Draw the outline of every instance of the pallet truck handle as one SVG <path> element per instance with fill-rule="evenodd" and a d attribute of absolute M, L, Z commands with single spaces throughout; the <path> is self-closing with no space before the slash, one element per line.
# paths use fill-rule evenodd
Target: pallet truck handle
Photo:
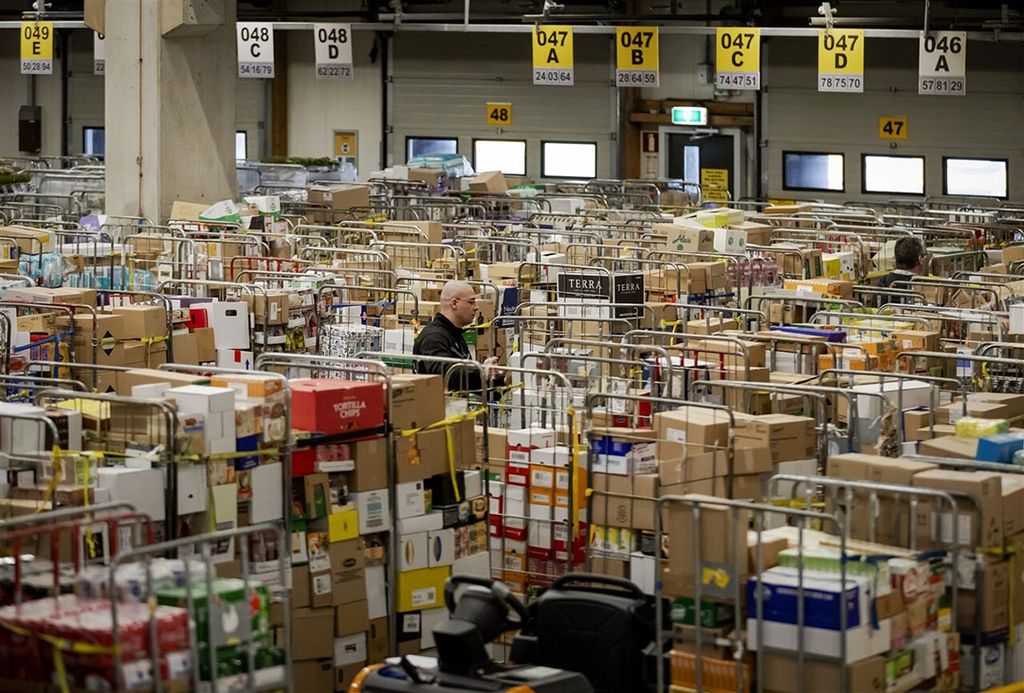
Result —
<path fill-rule="evenodd" d="M 593 584 L 617 587 L 629 592 L 642 600 L 645 596 L 638 586 L 626 579 L 598 574 L 582 573 L 571 573 L 559 577 L 552 583 L 552 589 L 563 588 L 575 584 Z"/>

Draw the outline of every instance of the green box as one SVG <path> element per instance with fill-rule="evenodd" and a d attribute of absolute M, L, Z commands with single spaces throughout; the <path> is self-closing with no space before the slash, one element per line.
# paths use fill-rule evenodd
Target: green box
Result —
<path fill-rule="evenodd" d="M 270 592 L 263 584 L 250 581 L 251 601 L 246 603 L 245 584 L 242 579 L 215 579 L 212 584 L 216 607 L 215 612 L 219 619 L 213 625 L 211 638 L 211 620 L 205 581 L 192 586 L 192 594 L 197 643 L 218 648 L 236 646 L 252 639 L 267 640 L 270 634 Z M 157 604 L 187 608 L 187 592 L 184 587 L 159 590 L 156 594 Z"/>
<path fill-rule="evenodd" d="M 732 625 L 734 621 L 735 611 L 733 606 L 702 599 L 700 611 L 700 625 L 705 628 L 717 628 Z M 671 622 L 691 626 L 695 626 L 695 600 L 688 597 L 676 597 L 672 604 L 671 611 Z"/>

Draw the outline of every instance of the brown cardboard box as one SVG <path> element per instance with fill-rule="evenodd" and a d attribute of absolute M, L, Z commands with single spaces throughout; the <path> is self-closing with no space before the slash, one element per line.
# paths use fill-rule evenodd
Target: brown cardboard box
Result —
<path fill-rule="evenodd" d="M 1003 516 L 1001 476 L 995 473 L 979 472 L 965 472 L 943 469 L 918 472 L 913 478 L 913 485 L 938 489 L 972 497 L 977 501 L 981 516 L 981 546 L 988 547 L 1001 546 L 1004 526 Z M 960 542 L 966 545 L 976 545 L 978 529 L 975 525 L 975 514 L 972 508 L 970 512 L 962 512 L 960 526 L 969 533 L 969 537 L 959 536 Z M 943 541 L 952 541 L 952 526 L 948 519 L 940 519 L 939 525 L 941 529 L 939 539 Z"/>
<path fill-rule="evenodd" d="M 293 566 L 292 571 L 291 606 L 294 609 L 302 608 L 310 606 L 310 592 L 309 569 L 305 564 L 300 566 Z"/>
<path fill-rule="evenodd" d="M 805 658 L 802 681 L 800 681 L 800 671 L 796 655 L 776 652 L 757 653 L 763 658 L 762 670 L 764 691 L 772 693 L 801 693 L 813 691 L 838 691 L 843 689 L 841 677 L 843 673 L 841 663 Z M 885 667 L 886 663 L 886 656 L 878 655 L 848 665 L 849 677 L 849 692 L 854 693 L 885 693 L 887 686 Z"/>
<path fill-rule="evenodd" d="M 403 483 L 425 479 L 436 474 L 441 474 L 448 470 L 447 440 L 444 427 L 421 431 L 411 436 L 399 436 L 396 443 L 396 460 L 397 482 Z"/>
<path fill-rule="evenodd" d="M 675 459 L 706 452 L 726 449 L 729 439 L 729 418 L 724 412 L 693 406 L 685 406 L 671 411 L 656 413 L 652 419 L 657 441 L 657 455 L 659 459 Z"/>
<path fill-rule="evenodd" d="M 718 366 L 731 366 L 740 367 L 747 365 L 754 367 L 766 367 L 766 344 L 762 342 L 743 341 L 743 346 L 746 350 L 747 360 L 744 360 L 743 351 L 736 343 L 717 340 L 694 340 L 686 343 L 686 350 L 689 355 L 696 351 L 700 360 L 710 361 L 713 365 L 717 360 Z M 741 334 L 727 333 L 723 336 L 742 337 Z"/>
<path fill-rule="evenodd" d="M 689 334 L 695 334 L 706 335 L 718 333 L 727 330 L 739 330 L 739 322 L 735 319 L 713 318 L 698 319 L 687 321 L 684 331 Z"/>
<path fill-rule="evenodd" d="M 368 630 L 370 623 L 368 616 L 368 605 L 366 599 L 335 606 L 335 638 L 354 634 Z"/>
<path fill-rule="evenodd" d="M 215 336 L 213 328 L 197 328 L 192 331 L 196 338 L 197 342 L 197 356 L 199 363 L 216 362 L 217 358 L 215 343 Z"/>
<path fill-rule="evenodd" d="M 714 504 L 715 498 L 701 495 L 691 495 L 692 500 L 701 501 L 698 531 L 700 547 L 693 545 L 694 516 L 692 505 L 683 503 L 673 503 L 663 506 L 666 527 L 672 528 L 668 535 L 668 571 L 665 577 L 665 593 L 670 596 L 687 596 L 693 594 L 696 586 L 695 568 L 698 556 L 703 565 L 710 563 L 727 574 L 725 578 L 712 582 L 702 579 L 702 593 L 713 598 L 713 588 L 717 587 L 731 595 L 734 581 L 746 579 L 747 566 L 742 566 L 743 575 L 735 575 L 734 557 L 740 545 L 746 548 L 746 534 L 749 523 L 749 511 Z"/>
<path fill-rule="evenodd" d="M 186 331 L 177 332 L 172 335 L 172 341 L 173 359 L 175 363 L 181 364 L 198 365 L 199 363 L 198 340 L 194 334 Z"/>
<path fill-rule="evenodd" d="M 365 572 L 365 558 L 363 543 L 359 538 L 345 541 L 331 543 L 329 550 L 333 575 L 333 604 L 337 606 L 366 599 Z"/>
<path fill-rule="evenodd" d="M 366 665 L 366 662 L 361 663 L 349 664 L 334 668 L 335 675 L 334 690 L 340 693 L 347 693 L 351 684 L 354 679 L 362 670 Z M 312 690 L 330 690 L 328 689 L 309 689 Z M 296 691 L 303 690 L 296 687 Z"/>
<path fill-rule="evenodd" d="M 6 288 L 5 300 L 49 304 L 61 304 L 84 305 L 95 307 L 97 303 L 97 295 L 96 290 L 88 288 L 54 287 L 23 287 L 13 286 Z M 78 313 L 82 318 L 92 314 Z M 37 249 L 29 252 L 38 252 Z"/>
<path fill-rule="evenodd" d="M 959 438 L 954 436 L 943 436 L 919 442 L 918 447 L 919 453 L 924 456 L 930 456 L 972 460 L 976 459 L 978 440 L 974 439 Z"/>
<path fill-rule="evenodd" d="M 628 476 L 599 473 L 592 473 L 592 487 L 594 491 L 591 504 L 592 522 L 598 525 L 630 528 L 633 527 L 633 500 L 629 498 L 623 498 L 607 494 L 621 494 L 627 496 L 631 496 L 633 491 L 632 478 Z"/>
<path fill-rule="evenodd" d="M 292 625 L 291 631 L 292 641 L 292 660 L 310 660 L 333 657 L 334 625 L 334 610 L 331 608 L 291 609 Z"/>
<path fill-rule="evenodd" d="M 906 442 L 928 440 L 933 436 L 930 427 L 934 417 L 932 410 L 909 410 L 904 412 L 903 418 L 904 426 L 904 433 L 903 438 Z"/>
<path fill-rule="evenodd" d="M 976 581 L 980 580 L 981 591 L 973 590 L 959 589 L 957 597 L 957 627 L 960 632 L 977 632 L 978 624 L 975 617 L 980 615 L 980 626 L 982 634 L 997 631 L 1008 627 L 1011 608 L 1009 591 L 1010 563 L 1006 561 L 984 563 L 974 576 Z"/>
<path fill-rule="evenodd" d="M 633 528 L 641 530 L 653 531 L 655 527 L 655 516 L 657 505 L 655 501 L 659 494 L 658 474 L 636 474 L 632 476 L 634 497 L 632 512 Z"/>
<path fill-rule="evenodd" d="M 324 204 L 336 210 L 344 210 L 356 207 L 364 208 L 369 207 L 369 187 L 365 185 L 339 184 L 335 185 L 321 185 L 309 187 L 308 196 L 308 202 L 315 204 Z"/>
<path fill-rule="evenodd" d="M 270 290 L 266 294 L 258 293 L 253 297 L 245 296 L 245 302 L 250 306 L 258 330 L 263 325 L 282 325 L 287 324 L 290 314 L 290 294 L 287 292 Z"/>
<path fill-rule="evenodd" d="M 140 384 L 161 383 L 167 383 L 172 387 L 178 387 L 204 381 L 204 377 L 196 375 L 143 368 L 138 368 L 118 373 L 116 381 L 116 394 L 124 396 L 130 396 L 132 387 Z"/>
<path fill-rule="evenodd" d="M 148 305 L 142 304 L 113 307 L 111 313 L 122 316 L 124 333 L 127 338 L 136 339 L 160 337 L 168 335 L 167 316 L 165 307 L 161 305 Z"/>
<path fill-rule="evenodd" d="M 815 422 L 814 418 L 781 414 L 773 414 L 757 416 L 734 412 L 736 427 L 734 431 L 737 446 L 748 447 L 767 446 L 771 452 L 773 463 L 777 464 L 784 461 L 808 459 L 815 457 L 816 443 Z"/>
<path fill-rule="evenodd" d="M 508 190 L 506 180 L 501 172 L 483 172 L 467 180 L 468 190 L 472 192 L 481 192 L 502 193 Z"/>
<path fill-rule="evenodd" d="M 1004 536 L 1008 537 L 1024 531 L 1024 476 L 1017 474 L 1000 474 L 1002 481 L 1002 501 L 1004 516 Z"/>
<path fill-rule="evenodd" d="M 387 487 L 387 439 L 383 437 L 370 438 L 349 444 L 349 452 L 355 464 L 355 469 L 349 475 L 350 490 L 358 492 L 375 490 Z"/>
<path fill-rule="evenodd" d="M 294 661 L 293 666 L 294 691 L 333 691 L 335 675 L 333 664 L 333 651 L 330 658 L 318 660 Z M 333 650 L 333 638 L 331 642 Z M 293 660 L 296 659 L 293 653 Z"/>
<path fill-rule="evenodd" d="M 383 662 L 388 655 L 388 617 L 370 620 L 367 630 L 367 650 L 368 662 L 372 664 Z"/>
<path fill-rule="evenodd" d="M 391 420 L 395 429 L 401 431 L 424 427 L 435 423 L 445 418 L 445 394 L 442 376 L 437 375 L 395 374 L 392 378 Z"/>
<path fill-rule="evenodd" d="M 673 252 L 713 252 L 714 230 L 700 226 L 696 221 L 687 223 L 659 224 L 653 224 L 653 233 L 665 236 L 665 248 Z"/>
<path fill-rule="evenodd" d="M 630 561 L 601 555 L 591 558 L 591 570 L 595 573 L 608 576 L 629 579 Z"/>
<path fill-rule="evenodd" d="M 899 351 L 939 351 L 939 332 L 928 330 L 906 330 L 892 333 L 896 346 Z"/>

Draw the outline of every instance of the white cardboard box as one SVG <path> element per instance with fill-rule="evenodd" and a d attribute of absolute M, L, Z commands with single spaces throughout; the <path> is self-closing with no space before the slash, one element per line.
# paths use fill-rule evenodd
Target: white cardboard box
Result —
<path fill-rule="evenodd" d="M 156 522 L 165 520 L 165 507 L 163 473 L 160 469 L 143 469 L 120 467 L 102 467 L 96 470 L 97 486 L 109 490 L 111 500 L 131 503 L 139 511 L 147 514 Z"/>
<path fill-rule="evenodd" d="M 455 532 L 454 527 L 428 532 L 429 542 L 429 567 L 436 567 L 453 565 L 455 558 Z"/>
<path fill-rule="evenodd" d="M 384 489 L 353 493 L 351 493 L 357 508 L 359 529 L 360 534 L 368 534 L 391 530 L 391 517 L 388 492 Z"/>
<path fill-rule="evenodd" d="M 431 550 L 428 532 L 418 532 L 413 534 L 401 535 L 399 539 L 399 571 L 406 571 L 416 570 L 429 567 L 429 559 Z"/>
<path fill-rule="evenodd" d="M 396 495 L 398 506 L 398 518 L 409 518 L 425 514 L 426 510 L 425 503 L 424 485 L 422 481 L 415 481 L 396 485 Z"/>

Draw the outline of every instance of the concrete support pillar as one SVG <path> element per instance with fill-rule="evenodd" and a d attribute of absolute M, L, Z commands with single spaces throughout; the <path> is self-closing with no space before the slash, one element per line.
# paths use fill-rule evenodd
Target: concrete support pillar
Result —
<path fill-rule="evenodd" d="M 109 214 L 143 216 L 157 223 L 164 223 L 175 200 L 203 203 L 236 197 L 235 170 L 236 78 L 235 0 L 205 0 L 193 7 L 191 0 L 109 0 L 105 26 L 107 47 L 105 87 L 106 169 L 106 209 Z"/>

